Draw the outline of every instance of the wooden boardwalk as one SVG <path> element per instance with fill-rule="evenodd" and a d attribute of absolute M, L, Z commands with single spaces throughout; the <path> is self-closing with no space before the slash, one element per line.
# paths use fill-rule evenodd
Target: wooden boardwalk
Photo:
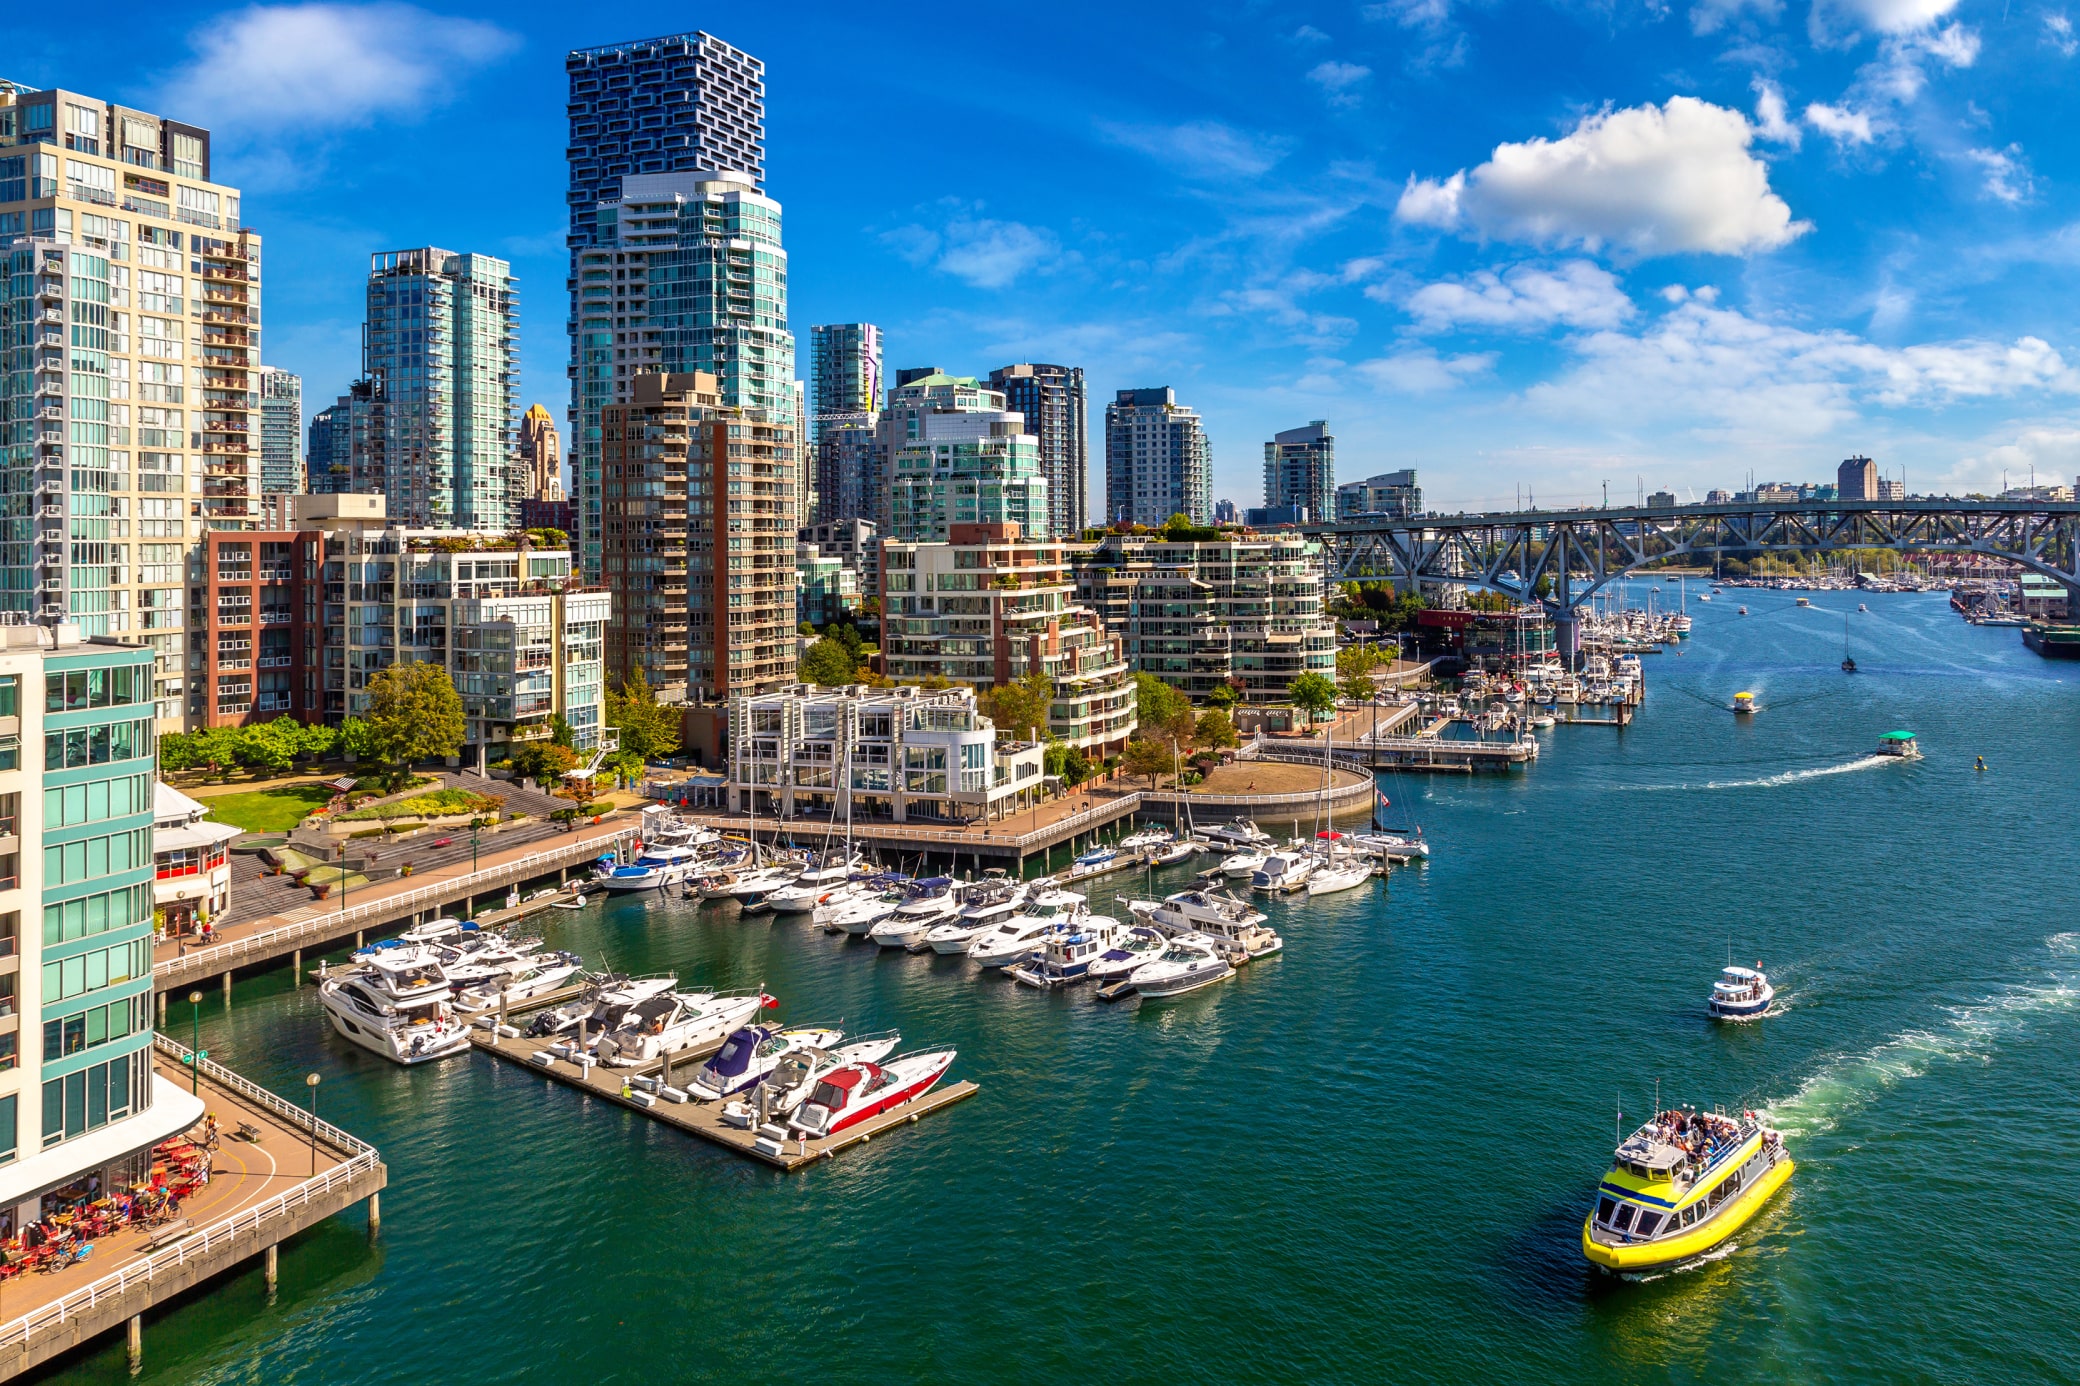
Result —
<path fill-rule="evenodd" d="M 980 1090 L 974 1082 L 945 1083 L 899 1107 L 823 1140 L 762 1142 L 756 1132 L 724 1124 L 721 1103 L 673 1102 L 633 1088 L 629 1080 L 638 1077 L 665 1078 L 669 1074 L 684 1077 L 697 1061 L 721 1048 L 720 1041 L 682 1051 L 635 1069 L 609 1069 L 602 1065 L 580 1066 L 561 1059 L 539 1062 L 535 1055 L 547 1055 L 544 1039 L 501 1037 L 481 1028 L 471 1036 L 479 1049 L 526 1070 L 619 1105 L 783 1171 L 796 1170 L 881 1134 L 915 1122 L 918 1118 L 971 1097 Z"/>

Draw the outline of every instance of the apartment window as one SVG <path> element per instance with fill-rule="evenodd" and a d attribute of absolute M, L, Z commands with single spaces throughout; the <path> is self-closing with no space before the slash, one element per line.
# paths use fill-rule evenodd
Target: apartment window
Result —
<path fill-rule="evenodd" d="M 43 1084 L 42 1142 L 45 1148 L 110 1123 L 148 1105 L 148 1059 L 142 1050 L 135 1054 L 120 1055 L 106 1062 Z"/>
<path fill-rule="evenodd" d="M 0 1098 L 0 1163 L 12 1162 L 16 1157 L 18 1152 L 17 1128 L 18 1098 L 15 1094 Z M 12 1044 L 16 1036 L 6 1036 L 9 1050 L 7 1067 L 13 1067 Z"/>

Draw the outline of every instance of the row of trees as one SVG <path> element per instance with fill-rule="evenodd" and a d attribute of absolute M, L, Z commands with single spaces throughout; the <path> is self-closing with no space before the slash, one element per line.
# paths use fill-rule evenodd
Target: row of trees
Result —
<path fill-rule="evenodd" d="M 444 668 L 426 663 L 405 663 L 381 670 L 368 681 L 370 708 L 366 718 L 348 717 L 336 728 L 306 725 L 289 716 L 243 727 L 219 727 L 160 737 L 159 750 L 161 769 L 170 772 L 204 767 L 219 773 L 240 765 L 268 775 L 286 772 L 297 760 L 314 761 L 339 756 L 377 763 L 393 782 L 418 761 L 455 755 L 463 741 L 464 723 L 461 702 Z"/>
<path fill-rule="evenodd" d="M 619 689 L 609 687 L 606 700 L 606 726 L 619 730 L 618 749 L 603 760 L 601 769 L 631 781 L 640 777 L 645 765 L 674 753 L 681 745 L 679 709 L 658 703 L 654 691 L 639 677 L 625 680 Z M 512 751 L 506 764 L 517 777 L 529 778 L 546 787 L 554 787 L 566 773 L 581 765 L 572 728 L 558 715 L 551 720 L 551 736 L 546 740 L 524 742 Z"/>
<path fill-rule="evenodd" d="M 1195 711 L 1187 695 L 1149 673 L 1136 673 L 1137 730 L 1125 749 L 1121 766 L 1130 774 L 1147 778 L 1152 788 L 1157 780 L 1195 752 L 1209 752 L 1238 745 L 1239 738 L 1228 710 L 1232 702 Z"/>

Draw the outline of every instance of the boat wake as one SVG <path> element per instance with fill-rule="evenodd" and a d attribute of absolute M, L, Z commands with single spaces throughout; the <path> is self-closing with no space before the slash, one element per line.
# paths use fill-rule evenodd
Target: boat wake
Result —
<path fill-rule="evenodd" d="M 1900 762 L 1902 758 L 1878 755 L 1868 755 L 1846 763 L 1787 771 L 1759 778 L 1728 781 L 1710 781 L 1701 785 L 1686 783 L 1666 785 L 1642 785 L 1634 788 L 1649 791 L 1692 790 L 1721 790 L 1778 787 L 1824 777 L 1869 769 L 1890 763 Z"/>
<path fill-rule="evenodd" d="M 1910 1030 L 1859 1055 L 1836 1060 L 1804 1082 L 1791 1096 L 1764 1108 L 1773 1124 L 1790 1137 L 1830 1131 L 1845 1117 L 1897 1085 L 1923 1076 L 1939 1064 L 1988 1059 L 2001 1040 L 2025 1029 L 2043 1014 L 2072 1010 L 2080 1000 L 2080 932 L 2064 932 L 2045 940 L 2050 956 L 2035 979 L 2007 987 L 1983 1000 L 1949 1009 L 1950 1022 L 1935 1028 Z"/>

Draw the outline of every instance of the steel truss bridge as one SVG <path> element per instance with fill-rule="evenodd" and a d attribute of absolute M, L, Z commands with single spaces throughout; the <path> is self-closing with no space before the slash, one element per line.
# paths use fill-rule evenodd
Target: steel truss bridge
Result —
<path fill-rule="evenodd" d="M 1883 549 L 1999 559 L 2062 582 L 2080 610 L 2080 502 L 1913 500 L 1722 504 L 1364 519 L 1303 527 L 1333 550 L 1332 571 L 1337 581 L 1391 581 L 1406 592 L 1428 584 L 1454 583 L 1493 590 L 1525 603 L 1539 602 L 1557 622 L 1563 651 L 1577 649 L 1577 610 L 1606 585 L 1640 569 L 1694 558 L 1749 557 L 1761 553 Z"/>

